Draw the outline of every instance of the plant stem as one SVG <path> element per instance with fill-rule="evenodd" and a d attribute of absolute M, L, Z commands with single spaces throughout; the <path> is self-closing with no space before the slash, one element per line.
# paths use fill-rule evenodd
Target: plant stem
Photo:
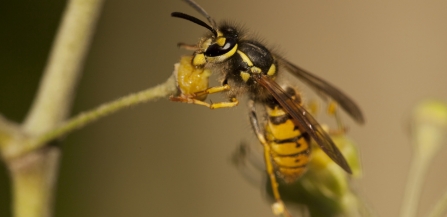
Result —
<path fill-rule="evenodd" d="M 163 83 L 145 90 L 125 96 L 113 101 L 102 105 L 89 111 L 84 112 L 66 121 L 57 127 L 34 138 L 21 138 L 20 147 L 3 148 L 3 155 L 5 159 L 10 159 L 10 160 L 18 158 L 41 148 L 51 141 L 61 137 L 81 128 L 101 118 L 119 111 L 123 109 L 160 98 L 175 94 L 176 90 L 175 77 L 173 75 Z"/>
<path fill-rule="evenodd" d="M 86 54 L 93 34 L 94 28 L 102 6 L 103 0 L 70 0 L 67 5 L 47 64 L 34 101 L 28 114 L 20 129 L 19 135 L 2 146 L 9 170 L 11 174 L 13 190 L 13 216 L 18 217 L 52 217 L 53 199 L 60 153 L 58 148 L 49 146 L 44 149 L 31 149 L 27 154 L 14 159 L 9 158 L 8 154 L 17 150 L 22 150 L 33 139 L 53 129 L 64 121 L 69 113 L 73 99 L 74 94 Z"/>
<path fill-rule="evenodd" d="M 82 113 L 70 119 L 62 124 L 58 127 L 39 137 L 34 141 L 27 144 L 28 145 L 21 150 L 22 151 L 9 156 L 12 157 L 16 157 L 24 154 L 30 151 L 35 150 L 43 146 L 47 143 L 55 139 L 65 135 L 83 127 L 105 116 L 109 115 L 126 108 L 163 97 L 166 97 L 175 93 L 176 92 L 175 79 L 172 75 L 166 82 L 142 91 L 132 94 L 102 105 L 94 109 Z"/>
<path fill-rule="evenodd" d="M 46 67 L 38 91 L 37 95 L 25 120 L 23 126 L 24 131 L 29 135 L 36 135 L 47 132 L 57 126 L 66 119 L 71 107 L 74 93 L 91 39 L 98 16 L 102 7 L 103 0 L 70 0 L 65 10 L 61 25 L 60 26 Z"/>
<path fill-rule="evenodd" d="M 13 190 L 12 192 L 14 202 L 13 207 L 13 212 L 15 217 L 48 217 L 52 216 L 53 210 L 53 200 L 56 183 L 56 178 L 60 153 L 59 149 L 53 148 L 47 148 L 47 149 L 34 152 L 25 156 L 22 158 L 11 161 L 8 165 L 11 173 Z"/>

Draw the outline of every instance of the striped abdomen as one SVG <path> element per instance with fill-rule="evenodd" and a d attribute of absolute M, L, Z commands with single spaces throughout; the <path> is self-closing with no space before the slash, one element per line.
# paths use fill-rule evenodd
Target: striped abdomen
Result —
<path fill-rule="evenodd" d="M 278 174 L 285 182 L 289 183 L 294 181 L 304 173 L 310 158 L 311 149 L 310 148 L 310 136 L 305 132 L 301 132 L 298 126 L 295 125 L 292 119 L 278 104 L 274 105 L 266 105 L 266 108 L 268 116 L 268 120 L 265 129 L 265 134 L 267 142 L 270 147 L 272 160 L 276 168 Z"/>

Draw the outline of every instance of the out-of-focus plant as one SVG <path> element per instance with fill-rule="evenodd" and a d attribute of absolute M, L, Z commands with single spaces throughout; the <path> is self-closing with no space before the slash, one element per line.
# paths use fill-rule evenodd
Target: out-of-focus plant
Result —
<path fill-rule="evenodd" d="M 427 100 L 417 105 L 414 109 L 411 115 L 410 126 L 410 132 L 413 151 L 413 157 L 410 168 L 408 179 L 401 211 L 401 217 L 412 217 L 416 216 L 423 186 L 423 181 L 426 176 L 427 170 L 435 156 L 443 145 L 446 145 L 447 127 L 447 103 L 435 100 Z M 447 193 L 437 204 L 433 210 L 428 216 L 433 217 L 440 217 L 443 213 L 444 215 L 447 208 Z"/>

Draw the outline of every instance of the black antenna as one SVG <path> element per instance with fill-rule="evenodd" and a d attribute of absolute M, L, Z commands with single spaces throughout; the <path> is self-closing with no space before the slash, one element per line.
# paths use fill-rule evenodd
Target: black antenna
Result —
<path fill-rule="evenodd" d="M 183 0 L 187 3 L 197 11 L 205 17 L 206 17 L 208 21 L 215 30 L 216 28 L 216 23 L 206 11 L 194 1 L 192 0 Z"/>
<path fill-rule="evenodd" d="M 208 29 L 213 33 L 216 38 L 218 34 L 216 30 L 212 27 L 208 25 L 208 24 L 197 18 L 180 12 L 173 12 L 172 11 L 171 16 L 174 17 L 185 19 L 192 22 L 204 27 Z"/>

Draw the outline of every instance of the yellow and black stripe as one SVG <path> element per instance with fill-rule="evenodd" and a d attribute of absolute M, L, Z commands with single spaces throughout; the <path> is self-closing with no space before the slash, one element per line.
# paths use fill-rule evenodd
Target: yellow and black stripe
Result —
<path fill-rule="evenodd" d="M 254 103 L 250 103 L 250 117 L 252 125 L 259 139 L 263 144 L 265 149 L 267 148 L 269 153 L 266 153 L 266 164 L 272 162 L 277 176 L 284 180 L 287 184 L 293 182 L 302 175 L 305 171 L 310 158 L 311 151 L 310 144 L 311 137 L 297 125 L 295 123 L 292 118 L 273 97 L 272 97 L 263 104 L 267 114 L 267 119 L 261 128 L 258 120 Z M 301 105 L 301 98 L 298 92 L 293 89 L 288 87 L 286 91 L 294 103 Z"/>
<path fill-rule="evenodd" d="M 311 150 L 310 147 L 310 137 L 308 133 L 301 130 L 299 128 L 294 122 L 291 116 L 283 110 L 281 106 L 274 100 L 275 103 L 266 104 L 266 107 L 268 118 L 267 122 L 264 128 L 266 140 L 270 147 L 272 160 L 276 167 L 278 176 L 282 178 L 285 182 L 289 183 L 293 182 L 304 173 L 307 167 L 306 167 L 310 159 Z"/>

